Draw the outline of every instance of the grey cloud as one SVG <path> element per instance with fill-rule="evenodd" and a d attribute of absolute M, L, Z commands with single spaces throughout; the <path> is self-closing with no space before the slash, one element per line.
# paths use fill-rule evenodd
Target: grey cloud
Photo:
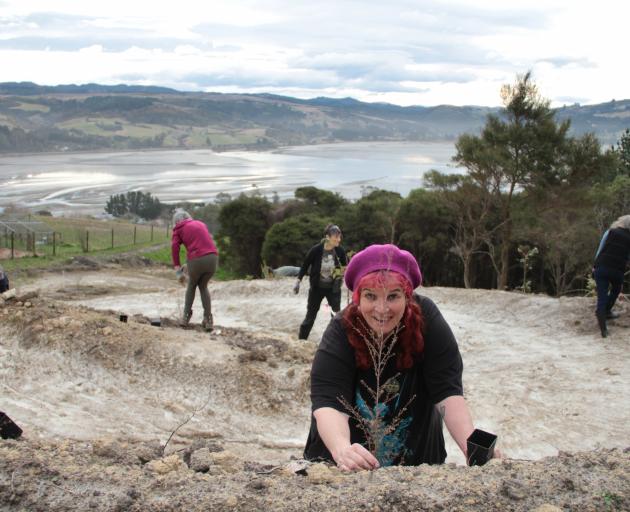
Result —
<path fill-rule="evenodd" d="M 312 52 L 318 56 L 326 53 L 349 54 L 400 52 L 413 63 L 428 63 L 485 64 L 491 62 L 502 62 L 496 57 L 489 57 L 487 49 L 474 46 L 469 39 L 472 34 L 481 36 L 507 30 L 499 23 L 507 23 L 510 28 L 515 26 L 536 28 L 545 25 L 544 16 L 534 10 L 514 14 L 465 6 L 446 7 L 438 2 L 427 2 L 422 11 L 418 11 L 416 2 L 401 2 L 389 3 L 385 6 L 372 5 L 367 9 L 361 3 L 345 2 L 341 3 L 343 11 L 335 10 L 330 2 L 325 2 L 307 13 L 293 6 L 286 9 L 297 18 L 287 22 L 245 28 L 229 27 L 216 24 L 198 24 L 193 30 L 201 36 L 242 42 L 262 40 L 269 44 L 300 49 L 308 56 Z M 356 12 L 349 9 L 348 4 L 356 6 Z M 317 69 L 321 66 L 313 62 L 312 67 Z"/>
<path fill-rule="evenodd" d="M 317 89 L 340 86 L 339 81 L 333 76 L 321 72 L 315 74 L 303 71 L 288 70 L 274 74 L 265 71 L 236 68 L 230 70 L 224 69 L 216 72 L 200 73 L 185 73 L 174 77 L 171 72 L 164 71 L 153 74 L 119 74 L 114 77 L 114 81 L 122 81 L 126 83 L 144 83 L 148 80 L 160 85 L 164 84 L 177 89 L 183 88 L 179 84 L 186 84 L 186 90 L 198 90 L 216 87 L 263 88 L 313 88 Z"/>
<path fill-rule="evenodd" d="M 55 12 L 37 12 L 24 17 L 23 20 L 26 24 L 33 23 L 37 25 L 39 30 L 64 30 L 68 31 L 82 28 L 83 22 L 91 18 L 74 15 Z"/>
<path fill-rule="evenodd" d="M 290 20 L 286 22 L 243 28 L 228 27 L 212 24 L 199 24 L 193 29 L 201 34 L 227 35 L 223 30 L 236 31 L 236 35 L 245 37 L 252 31 L 259 35 L 265 35 L 266 40 L 281 43 L 289 39 L 297 45 L 310 44 L 313 38 L 318 38 L 318 45 L 341 41 L 353 46 L 366 42 L 370 44 L 380 44 L 384 41 L 399 39 L 427 42 L 437 37 L 454 38 L 475 35 L 484 35 L 519 28 L 540 28 L 546 26 L 546 18 L 542 11 L 532 8 L 518 10 L 510 9 L 484 9 L 464 4 L 446 6 L 442 2 L 425 0 L 421 3 L 413 1 L 398 1 L 383 3 L 320 1 L 315 9 L 312 4 L 302 4 L 294 2 L 265 2 L 269 10 L 283 12 Z"/>
<path fill-rule="evenodd" d="M 564 57 L 559 56 L 557 57 L 553 57 L 541 59 L 537 61 L 538 63 L 542 62 L 546 62 L 551 64 L 556 67 L 560 68 L 574 65 L 578 67 L 585 68 L 596 68 L 597 66 L 595 63 L 586 58 L 582 58 Z"/>
<path fill-rule="evenodd" d="M 175 77 L 169 69 L 152 74 L 113 76 L 112 81 L 135 83 L 147 81 L 176 88 L 202 89 L 215 87 L 262 88 L 298 88 L 313 90 L 318 88 L 357 89 L 372 92 L 421 92 L 417 86 L 403 83 L 463 83 L 476 79 L 475 73 L 467 70 L 500 65 L 504 69 L 522 72 L 522 63 L 512 63 L 501 57 L 500 48 L 490 55 L 487 50 L 470 42 L 472 37 L 498 34 L 517 29 L 538 29 L 546 27 L 548 17 L 543 11 L 534 7 L 519 9 L 484 9 L 463 3 L 446 5 L 440 0 L 396 0 L 378 3 L 361 0 L 322 0 L 316 4 L 283 0 L 258 0 L 252 4 L 257 8 L 282 15 L 281 21 L 244 27 L 213 23 L 200 23 L 189 29 L 195 36 L 185 39 L 165 39 L 149 27 L 120 26 L 113 28 L 98 27 L 99 19 L 49 12 L 38 13 L 21 19 L 21 24 L 35 23 L 40 28 L 36 31 L 21 30 L 20 37 L 0 41 L 0 49 L 49 50 L 72 51 L 99 44 L 108 52 L 120 52 L 132 47 L 170 51 L 179 45 L 187 44 L 221 58 L 207 67 L 220 69 L 215 74 L 187 73 Z M 261 44 L 279 49 L 274 58 L 285 59 L 288 69 L 260 70 L 238 60 L 240 51 Z M 591 65 L 586 59 L 571 59 L 555 56 L 544 60 L 558 67 L 573 64 L 584 66 Z"/>
<path fill-rule="evenodd" d="M 580 104 L 589 102 L 588 98 L 583 97 L 571 96 L 560 96 L 553 98 L 553 101 L 567 105 Z"/>
<path fill-rule="evenodd" d="M 275 76 L 265 72 L 257 72 L 238 69 L 233 71 L 222 71 L 216 74 L 186 74 L 180 77 L 180 80 L 190 83 L 195 83 L 201 88 L 221 86 L 233 86 L 245 88 L 274 87 L 297 88 L 317 88 L 338 87 L 340 83 L 335 77 L 296 71 L 292 70 L 284 73 L 277 73 Z"/>
<path fill-rule="evenodd" d="M 151 30 L 135 27 L 99 27 L 93 23 L 100 18 L 92 18 L 52 12 L 39 12 L 16 20 L 0 19 L 0 29 L 4 29 L 8 33 L 15 32 L 16 36 L 0 39 L 0 49 L 29 50 L 75 51 L 93 45 L 101 45 L 105 50 L 114 52 L 123 51 L 133 46 L 150 50 L 155 49 L 169 51 L 182 44 L 190 44 L 202 49 L 211 48 L 211 43 L 197 40 L 170 38 L 165 38 Z M 12 24 L 17 24 L 17 28 L 8 29 Z M 31 28 L 31 24 L 36 25 L 37 29 Z"/>
<path fill-rule="evenodd" d="M 93 36 L 48 38 L 44 37 L 22 37 L 4 40 L 0 40 L 0 49 L 25 50 L 41 51 L 47 49 L 51 51 L 76 51 L 94 45 L 101 45 L 105 51 L 118 52 L 124 51 L 132 47 L 136 47 L 150 50 L 159 49 L 165 51 L 173 51 L 178 45 L 189 44 L 201 49 L 210 49 L 209 45 L 204 44 L 200 45 L 198 42 L 175 39 L 155 38 L 131 38 L 125 37 L 113 38 L 109 35 Z"/>
<path fill-rule="evenodd" d="M 380 51 L 370 51 L 351 53 L 320 53 L 310 52 L 289 61 L 291 66 L 322 70 L 328 70 L 336 72 L 339 76 L 347 78 L 358 78 L 362 76 L 379 76 L 384 75 L 393 80 L 432 81 L 436 80 L 458 82 L 467 81 L 474 77 L 470 72 L 444 73 L 419 69 L 413 69 L 414 65 L 429 64 L 461 64 L 474 62 L 479 63 L 483 61 L 481 56 L 474 60 L 472 56 L 462 59 L 454 54 L 450 58 L 440 58 L 437 54 L 428 60 L 424 54 L 420 56 L 414 53 L 415 49 L 407 47 L 406 49 L 399 48 Z"/>
<path fill-rule="evenodd" d="M 269 73 L 253 72 L 249 73 L 245 71 L 239 70 L 232 72 L 223 72 L 215 74 L 188 74 L 178 77 L 178 81 L 187 83 L 192 88 L 203 89 L 207 88 L 233 86 L 244 89 L 253 88 L 292 88 L 315 89 L 329 88 L 346 89 L 359 89 L 371 92 L 418 92 L 426 89 L 410 85 L 404 85 L 398 80 L 389 78 L 385 73 L 382 77 L 374 76 L 364 76 L 358 79 L 348 80 L 329 74 L 314 74 L 310 72 L 299 72 L 293 71 L 273 75 Z M 117 77 L 124 80 L 131 77 Z M 444 76 L 439 78 L 447 81 Z M 431 77 L 434 81 L 437 77 Z"/>

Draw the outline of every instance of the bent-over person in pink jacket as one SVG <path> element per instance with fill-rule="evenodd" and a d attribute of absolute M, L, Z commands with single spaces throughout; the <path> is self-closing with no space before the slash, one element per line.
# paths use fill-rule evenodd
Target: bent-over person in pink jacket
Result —
<path fill-rule="evenodd" d="M 204 312 L 202 326 L 206 331 L 213 331 L 213 318 L 211 310 L 211 298 L 208 289 L 208 283 L 218 267 L 218 251 L 211 235 L 203 222 L 193 219 L 188 212 L 182 209 L 178 209 L 173 213 L 172 252 L 173 265 L 178 277 L 182 275 L 183 270 L 180 261 L 180 245 L 184 245 L 186 249 L 186 264 L 188 275 L 188 283 L 186 291 L 184 310 L 180 325 L 184 327 L 188 325 L 192 316 L 192 305 L 194 301 L 196 289 L 199 289 Z"/>

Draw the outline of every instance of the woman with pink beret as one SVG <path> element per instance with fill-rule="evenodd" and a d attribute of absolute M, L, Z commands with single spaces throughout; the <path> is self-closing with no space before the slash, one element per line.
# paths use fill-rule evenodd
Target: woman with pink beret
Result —
<path fill-rule="evenodd" d="M 332 320 L 324 334 L 312 364 L 311 383 L 312 420 L 304 455 L 309 460 L 326 460 L 336 463 L 341 470 L 350 471 L 393 465 L 443 464 L 446 456 L 442 427 L 443 422 L 461 450 L 466 454 L 467 439 L 475 428 L 463 394 L 462 375 L 463 365 L 456 341 L 450 328 L 435 304 L 429 298 L 413 293 L 423 280 L 418 264 L 412 254 L 393 245 L 372 245 L 356 254 L 351 260 L 345 272 L 345 283 L 352 294 L 352 302 Z"/>

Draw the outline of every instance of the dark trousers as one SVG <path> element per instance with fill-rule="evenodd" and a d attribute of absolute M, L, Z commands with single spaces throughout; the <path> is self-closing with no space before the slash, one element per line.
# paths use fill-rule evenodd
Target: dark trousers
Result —
<path fill-rule="evenodd" d="M 306 316 L 299 329 L 299 339 L 307 339 L 310 332 L 313 326 L 322 301 L 325 296 L 329 305 L 335 313 L 340 310 L 341 296 L 341 291 L 334 292 L 332 288 L 321 288 L 311 286 L 309 290 Z"/>
<path fill-rule="evenodd" d="M 596 312 L 607 312 L 611 310 L 614 305 L 617 298 L 621 291 L 623 285 L 624 275 L 623 271 L 616 270 L 603 266 L 599 266 L 592 272 L 596 283 L 597 297 L 597 301 Z"/>
<path fill-rule="evenodd" d="M 216 271 L 218 264 L 218 254 L 211 253 L 191 260 L 187 262 L 188 274 L 188 283 L 185 297 L 184 316 L 191 314 L 196 290 L 198 287 L 204 311 L 204 318 L 211 317 L 211 298 L 207 287 L 209 281 Z"/>

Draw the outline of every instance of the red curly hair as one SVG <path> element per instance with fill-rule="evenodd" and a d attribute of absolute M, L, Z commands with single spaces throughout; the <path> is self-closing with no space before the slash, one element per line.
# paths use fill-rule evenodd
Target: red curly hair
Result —
<path fill-rule="evenodd" d="M 343 312 L 343 324 L 350 344 L 355 350 L 355 358 L 358 368 L 366 369 L 374 365 L 365 342 L 371 336 L 370 330 L 358 306 L 360 299 L 361 291 L 366 288 L 402 288 L 406 299 L 405 311 L 401 320 L 401 328 L 398 332 L 395 350 L 397 368 L 401 370 L 410 368 L 419 359 L 424 349 L 424 340 L 423 336 L 424 320 L 420 307 L 412 297 L 413 287 L 402 274 L 392 271 L 380 270 L 367 274 L 361 278 L 353 293 L 353 301 Z"/>

